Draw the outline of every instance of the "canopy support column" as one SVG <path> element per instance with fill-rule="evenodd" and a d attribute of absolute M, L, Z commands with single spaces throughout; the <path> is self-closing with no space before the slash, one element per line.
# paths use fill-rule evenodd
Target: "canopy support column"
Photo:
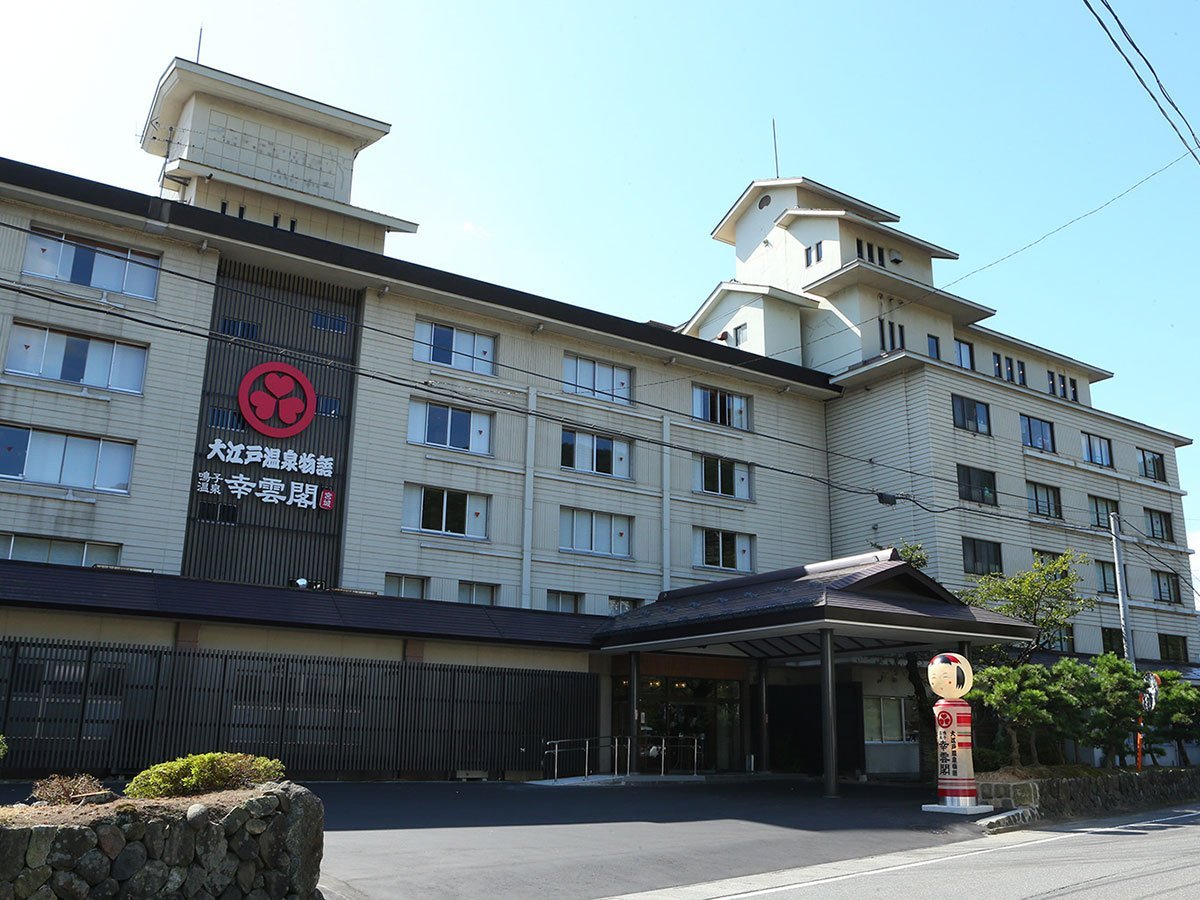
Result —
<path fill-rule="evenodd" d="M 760 734 L 759 759 L 755 769 L 762 772 L 768 772 L 770 768 L 770 752 L 768 726 L 768 664 L 766 659 L 758 659 L 757 667 L 759 698 L 759 730 Z"/>
<path fill-rule="evenodd" d="M 836 692 L 834 658 L 834 630 L 826 628 L 820 630 L 821 642 L 821 679 L 823 774 L 824 796 L 828 798 L 838 798 L 838 772 L 836 730 Z"/>
<path fill-rule="evenodd" d="M 628 703 L 629 710 L 628 727 L 628 733 L 630 737 L 627 762 L 627 771 L 631 774 L 637 774 L 639 770 L 640 740 L 639 686 L 640 682 L 640 652 L 634 651 L 629 654 L 629 680 Z"/>

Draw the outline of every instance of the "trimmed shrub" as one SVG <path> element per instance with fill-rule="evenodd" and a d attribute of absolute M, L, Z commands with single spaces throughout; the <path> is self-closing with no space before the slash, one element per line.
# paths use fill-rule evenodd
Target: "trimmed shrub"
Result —
<path fill-rule="evenodd" d="M 0 760 L 2 760 L 6 755 L 8 751 L 8 746 L 6 741 L 4 735 L 0 734 Z"/>
<path fill-rule="evenodd" d="M 986 747 L 975 747 L 972 752 L 975 771 L 980 772 L 996 771 L 1009 764 L 1009 756 L 1008 752 Z"/>
<path fill-rule="evenodd" d="M 173 761 L 157 764 L 137 774 L 130 782 L 124 792 L 127 796 L 143 798 L 176 797 L 249 787 L 254 784 L 282 779 L 286 773 L 280 760 L 237 753 L 211 752 L 179 758 Z"/>
<path fill-rule="evenodd" d="M 76 801 L 71 798 L 84 794 L 104 791 L 102 783 L 95 776 L 84 774 L 70 776 L 54 774 L 34 783 L 31 795 L 38 800 L 44 801 L 52 805 L 67 805 Z"/>

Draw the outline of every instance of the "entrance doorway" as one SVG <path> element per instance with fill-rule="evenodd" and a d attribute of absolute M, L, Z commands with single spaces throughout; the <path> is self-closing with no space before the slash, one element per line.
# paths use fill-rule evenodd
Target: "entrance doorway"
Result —
<path fill-rule="evenodd" d="M 777 772 L 792 772 L 819 775 L 823 770 L 821 733 L 823 721 L 819 685 L 768 685 L 768 728 L 771 770 Z M 861 684 L 849 682 L 836 685 L 838 771 L 843 774 L 865 771 L 866 764 L 863 725 L 863 697 Z"/>
<path fill-rule="evenodd" d="M 639 682 L 640 768 L 644 771 L 660 770 L 691 773 L 695 764 L 700 770 L 717 771 L 740 770 L 744 765 L 741 718 L 741 681 L 709 678 L 655 675 L 642 677 Z M 613 688 L 613 723 L 628 723 L 628 677 L 615 677 Z M 665 759 L 659 759 L 660 750 L 648 736 L 685 737 L 698 736 L 699 742 L 694 760 L 692 743 L 683 740 L 669 742 Z"/>

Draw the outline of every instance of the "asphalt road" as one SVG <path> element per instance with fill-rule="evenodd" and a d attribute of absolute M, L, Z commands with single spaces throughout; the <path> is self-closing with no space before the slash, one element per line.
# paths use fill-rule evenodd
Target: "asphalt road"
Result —
<path fill-rule="evenodd" d="M 1131 815 L 1120 818 L 1021 831 L 942 846 L 677 887 L 657 891 L 622 895 L 624 900 L 719 900 L 723 898 L 787 900 L 900 897 L 969 897 L 984 900 L 1031 900 L 1035 898 L 1057 898 L 1182 900 L 1200 897 L 1200 808 L 1192 806 Z"/>
<path fill-rule="evenodd" d="M 441 783 L 309 784 L 327 805 L 322 887 L 328 900 L 436 900 L 440 898 L 502 900 L 583 900 L 920 849 L 938 849 L 978 836 L 978 829 L 956 817 L 923 813 L 919 804 L 929 801 L 928 790 L 907 786 L 845 785 L 842 799 L 825 800 L 817 783 L 778 780 L 753 783 L 567 787 L 546 787 L 501 783 L 467 784 Z"/>

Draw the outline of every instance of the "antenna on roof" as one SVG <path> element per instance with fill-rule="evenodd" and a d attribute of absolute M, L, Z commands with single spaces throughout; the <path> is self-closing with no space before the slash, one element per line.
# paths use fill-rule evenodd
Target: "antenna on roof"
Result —
<path fill-rule="evenodd" d="M 199 64 L 200 60 L 200 54 L 203 35 L 203 26 L 201 25 L 199 30 L 199 34 L 198 38 L 195 63 Z"/>
<path fill-rule="evenodd" d="M 772 135 L 774 151 L 775 169 L 775 176 L 777 180 L 780 176 L 778 150 L 778 148 L 775 117 L 772 117 Z"/>

